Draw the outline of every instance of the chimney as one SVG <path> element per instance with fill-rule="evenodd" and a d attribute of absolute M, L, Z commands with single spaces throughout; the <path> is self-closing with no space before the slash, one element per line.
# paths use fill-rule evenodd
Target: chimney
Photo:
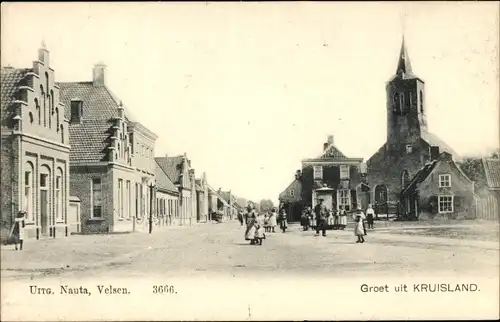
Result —
<path fill-rule="evenodd" d="M 42 41 L 41 47 L 38 51 L 38 61 L 42 62 L 44 65 L 44 66 L 48 67 L 49 65 L 49 53 L 47 49 L 44 41 Z"/>
<path fill-rule="evenodd" d="M 297 170 L 295 175 L 295 179 L 298 180 L 300 180 L 301 176 L 301 170 Z"/>
<path fill-rule="evenodd" d="M 432 146 L 428 149 L 430 149 L 430 160 L 433 161 L 437 160 L 439 156 L 440 152 L 439 150 L 439 146 Z"/>
<path fill-rule="evenodd" d="M 93 85 L 96 86 L 105 86 L 106 82 L 105 83 L 106 77 L 106 65 L 102 63 L 97 63 L 99 64 L 94 65 L 93 72 Z"/>
<path fill-rule="evenodd" d="M 329 145 L 328 143 L 324 143 L 323 146 L 323 151 L 326 151 Z"/>
<path fill-rule="evenodd" d="M 327 140 L 328 145 L 333 145 L 334 143 L 334 136 L 332 135 L 328 135 Z"/>

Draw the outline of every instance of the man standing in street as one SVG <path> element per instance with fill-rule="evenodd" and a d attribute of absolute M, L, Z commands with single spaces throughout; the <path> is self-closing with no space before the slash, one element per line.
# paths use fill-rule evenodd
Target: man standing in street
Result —
<path fill-rule="evenodd" d="M 322 236 L 326 236 L 326 222 L 328 214 L 328 211 L 326 207 L 323 203 L 324 199 L 319 199 L 319 204 L 315 205 L 314 212 L 316 216 L 317 221 L 316 228 L 316 236 L 319 236 L 319 231 L 322 230 Z"/>

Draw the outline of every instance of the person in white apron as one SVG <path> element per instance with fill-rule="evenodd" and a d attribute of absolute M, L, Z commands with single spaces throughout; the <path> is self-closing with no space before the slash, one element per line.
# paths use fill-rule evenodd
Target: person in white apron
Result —
<path fill-rule="evenodd" d="M 13 231 L 12 229 L 12 234 L 15 246 L 15 250 L 18 250 L 18 243 L 19 245 L 19 250 L 23 250 L 23 243 L 25 232 L 25 222 L 24 213 L 20 212 L 14 222 Z"/>
<path fill-rule="evenodd" d="M 344 230 L 347 224 L 347 215 L 346 211 L 343 206 L 340 206 L 339 210 L 338 223 L 338 229 L 343 230 Z"/>

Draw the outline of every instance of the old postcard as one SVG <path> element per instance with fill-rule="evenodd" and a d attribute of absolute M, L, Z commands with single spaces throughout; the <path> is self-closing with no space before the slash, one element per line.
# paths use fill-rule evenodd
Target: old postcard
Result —
<path fill-rule="evenodd" d="M 1 318 L 6 321 L 189 320 L 370 320 L 499 319 L 499 223 L 500 201 L 499 111 L 499 2 L 447 2 L 261 2 L 1 3 Z"/>

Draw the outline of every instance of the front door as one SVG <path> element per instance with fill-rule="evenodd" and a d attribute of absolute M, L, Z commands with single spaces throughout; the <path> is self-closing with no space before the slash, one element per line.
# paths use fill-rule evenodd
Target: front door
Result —
<path fill-rule="evenodd" d="M 48 217 L 48 195 L 47 190 L 40 190 L 40 212 L 41 216 L 40 220 L 41 220 L 40 224 L 41 228 L 41 235 L 44 236 L 48 236 L 48 230 L 49 226 Z"/>
<path fill-rule="evenodd" d="M 383 213 L 385 213 L 384 214 L 388 212 L 387 197 L 387 187 L 384 185 L 377 185 L 375 189 L 375 203 L 378 209 L 376 214 Z"/>

